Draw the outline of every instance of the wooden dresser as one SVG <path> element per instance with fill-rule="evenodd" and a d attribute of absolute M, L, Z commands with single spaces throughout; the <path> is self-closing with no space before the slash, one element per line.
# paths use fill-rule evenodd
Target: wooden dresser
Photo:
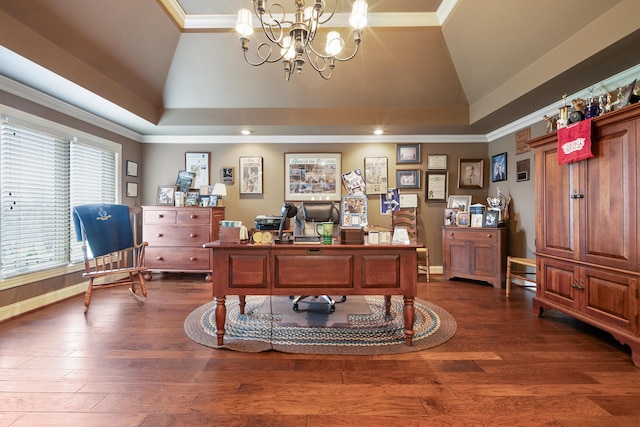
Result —
<path fill-rule="evenodd" d="M 507 241 L 508 231 L 506 227 L 492 228 L 446 227 L 442 227 L 443 263 L 443 279 L 447 280 L 455 277 L 488 282 L 498 289 L 504 284 L 506 275 Z"/>
<path fill-rule="evenodd" d="M 143 206 L 143 224 L 142 237 L 149 245 L 146 249 L 146 256 L 145 263 L 149 270 L 149 274 L 145 278 L 150 281 L 152 272 L 175 272 L 206 273 L 209 281 L 212 268 L 212 259 L 211 250 L 203 248 L 202 245 L 218 239 L 219 229 L 219 221 L 224 220 L 224 207 L 183 207 L 161 206 Z"/>
<path fill-rule="evenodd" d="M 528 141 L 534 149 L 537 212 L 536 227 L 537 289 L 533 304 L 534 315 L 541 316 L 545 309 L 556 309 L 610 333 L 620 342 L 631 347 L 633 363 L 640 368 L 640 341 L 638 313 L 640 305 L 639 291 L 640 279 L 640 202 L 638 198 L 640 179 L 640 103 L 629 107 L 592 119 L 592 146 L 593 158 L 569 164 L 559 165 L 557 157 L 558 145 L 556 132 Z"/>

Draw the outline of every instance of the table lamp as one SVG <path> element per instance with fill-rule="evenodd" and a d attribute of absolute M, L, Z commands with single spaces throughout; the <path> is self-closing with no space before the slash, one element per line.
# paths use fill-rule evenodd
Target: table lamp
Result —
<path fill-rule="evenodd" d="M 211 191 L 211 195 L 216 197 L 215 198 L 216 202 L 214 206 L 218 206 L 222 207 L 223 206 L 222 201 L 223 196 L 227 196 L 226 187 L 223 183 L 216 183 Z"/>

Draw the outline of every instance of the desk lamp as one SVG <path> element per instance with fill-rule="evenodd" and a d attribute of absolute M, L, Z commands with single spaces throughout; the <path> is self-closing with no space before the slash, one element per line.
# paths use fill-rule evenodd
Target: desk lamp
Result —
<path fill-rule="evenodd" d="M 279 228 L 278 238 L 275 241 L 275 243 L 291 243 L 291 240 L 285 241 L 282 240 L 282 237 L 284 224 L 287 218 L 292 218 L 297 214 L 298 210 L 294 204 L 289 202 L 284 202 L 282 209 L 282 216 Z"/>

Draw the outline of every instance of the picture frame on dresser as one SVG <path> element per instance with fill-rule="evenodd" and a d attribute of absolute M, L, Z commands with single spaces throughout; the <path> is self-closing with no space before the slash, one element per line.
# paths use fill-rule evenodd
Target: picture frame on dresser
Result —
<path fill-rule="evenodd" d="M 496 210 L 494 210 L 488 209 L 490 210 L 486 210 L 483 214 L 483 219 L 482 226 L 484 227 L 493 228 L 497 228 L 498 226 L 500 216 L 500 212 Z"/>
<path fill-rule="evenodd" d="M 447 208 L 456 208 L 460 211 L 469 211 L 471 203 L 472 197 L 471 195 L 449 195 L 447 203 Z"/>
<path fill-rule="evenodd" d="M 176 188 L 175 184 L 170 186 L 158 186 L 156 201 L 156 205 L 161 205 L 159 206 L 168 205 L 175 205 L 175 196 Z"/>

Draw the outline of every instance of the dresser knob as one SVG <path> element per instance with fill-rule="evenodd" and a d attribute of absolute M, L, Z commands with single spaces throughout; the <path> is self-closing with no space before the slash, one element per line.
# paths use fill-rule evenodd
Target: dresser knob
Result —
<path fill-rule="evenodd" d="M 162 218 L 165 216 L 162 214 L 158 214 L 158 218 Z"/>
<path fill-rule="evenodd" d="M 193 261 L 197 261 L 197 258 L 195 257 L 190 257 L 190 260 Z"/>
<path fill-rule="evenodd" d="M 159 233 L 158 232 L 157 237 L 163 237 L 163 234 Z"/>
<path fill-rule="evenodd" d="M 161 261 L 163 260 L 163 257 L 162 256 L 158 256 L 156 259 L 156 260 Z"/>
<path fill-rule="evenodd" d="M 189 237 L 193 238 L 197 237 L 197 234 L 193 233 L 189 235 L 191 236 Z"/>
<path fill-rule="evenodd" d="M 193 219 L 195 219 L 199 217 L 195 214 L 192 214 L 191 217 Z"/>
<path fill-rule="evenodd" d="M 487 235 L 488 238 L 491 238 L 492 236 L 489 232 Z"/>

